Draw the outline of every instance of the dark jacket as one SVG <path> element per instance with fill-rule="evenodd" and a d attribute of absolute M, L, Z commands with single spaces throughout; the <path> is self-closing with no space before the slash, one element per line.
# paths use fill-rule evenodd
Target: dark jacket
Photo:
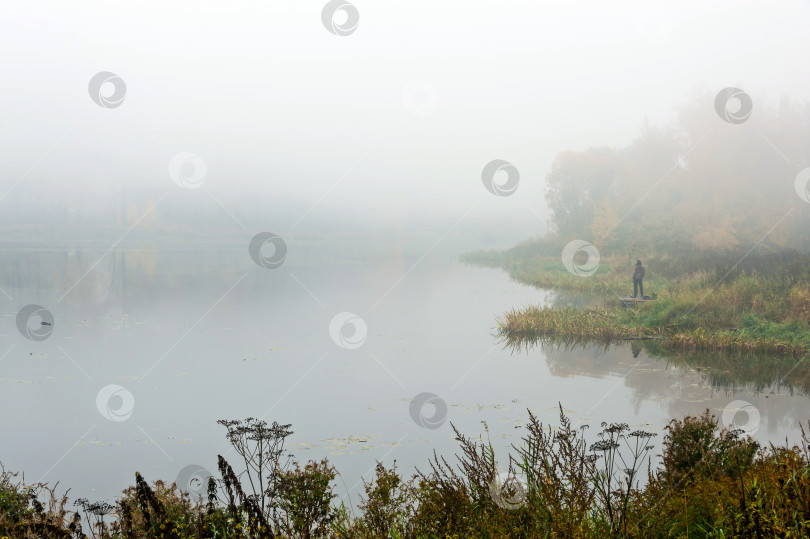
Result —
<path fill-rule="evenodd" d="M 645 274 L 645 268 L 641 265 L 636 265 L 634 268 L 633 275 L 633 279 L 636 280 L 642 280 Z"/>

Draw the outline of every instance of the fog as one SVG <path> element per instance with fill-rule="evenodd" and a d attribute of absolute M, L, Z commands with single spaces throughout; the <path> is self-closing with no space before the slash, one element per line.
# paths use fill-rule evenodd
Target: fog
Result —
<path fill-rule="evenodd" d="M 114 2 L 4 2 L 2 9 L 2 139 L 0 200 L 4 223 L 63 224 L 67 214 L 113 219 L 112 212 L 131 196 L 145 201 L 131 210 L 137 215 L 166 193 L 155 211 L 166 223 L 173 211 L 200 209 L 199 227 L 266 227 L 281 234 L 295 230 L 331 231 L 343 227 L 412 232 L 429 223 L 436 234 L 486 236 L 485 241 L 502 247 L 545 231 L 549 214 L 544 198 L 545 178 L 557 153 L 597 146 L 619 147 L 631 143 L 645 123 L 665 125 L 673 120 L 674 109 L 696 91 L 714 94 L 729 85 L 747 90 L 757 105 L 783 97 L 810 98 L 810 3 L 683 2 L 652 5 L 648 2 L 525 3 L 521 2 L 355 2 L 360 22 L 349 35 L 333 35 L 322 22 L 323 2 L 194 2 Z M 511 197 L 494 197 L 482 187 L 481 169 L 494 158 L 511 162 L 520 172 L 520 185 Z M 97 105 L 87 93 L 91 77 L 104 70 L 115 74 L 127 85 L 123 102 L 112 109 Z M 206 166 L 199 189 L 185 189 L 173 183 L 167 167 L 179 152 L 195 153 Z"/>
<path fill-rule="evenodd" d="M 794 435 L 808 396 L 790 386 L 760 398 L 759 392 L 773 377 L 702 375 L 683 357 L 666 364 L 629 346 L 513 354 L 492 334 L 499 315 L 522 304 L 550 304 L 550 291 L 521 285 L 508 271 L 462 265 L 457 255 L 477 249 L 504 249 L 546 233 L 557 264 L 560 247 L 576 237 L 609 256 L 702 250 L 809 247 L 810 195 L 810 2 L 514 2 L 353 1 L 330 13 L 338 1 L 0 2 L 0 302 L 0 464 L 35 480 L 62 481 L 76 495 L 113 500 L 140 470 L 149 479 L 181 477 L 185 464 L 216 470 L 215 456 L 229 450 L 217 419 L 255 417 L 295 425 L 296 459 L 329 457 L 341 471 L 341 495 L 354 502 L 375 461 L 399 460 L 407 474 L 433 455 L 455 452 L 451 423 L 475 437 L 486 420 L 502 445 L 518 439 L 528 408 L 548 424 L 558 421 L 559 403 L 578 421 L 620 420 L 661 431 L 673 414 L 718 410 L 740 394 L 763 409 L 762 443 Z M 754 104 L 749 118 L 736 122 L 733 99 L 720 111 L 714 98 L 732 88 Z M 424 394 L 441 400 L 444 412 L 437 425 L 424 420 Z M 545 240 L 521 243 L 515 253 L 529 253 Z M 804 194 L 793 182 L 800 170 L 807 170 Z"/>

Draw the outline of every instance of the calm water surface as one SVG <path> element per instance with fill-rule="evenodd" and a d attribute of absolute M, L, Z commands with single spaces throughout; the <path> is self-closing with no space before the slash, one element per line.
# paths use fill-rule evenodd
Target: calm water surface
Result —
<path fill-rule="evenodd" d="M 6 293 L 0 336 L 0 413 L 3 422 L 0 458 L 7 469 L 25 471 L 26 481 L 58 481 L 75 496 L 110 500 L 133 481 L 136 469 L 148 479 L 173 479 L 190 463 L 215 471 L 217 454 L 229 455 L 223 429 L 215 421 L 252 416 L 294 425 L 289 447 L 299 461 L 327 456 L 339 471 L 338 494 L 357 503 L 361 477 L 370 478 L 375 461 L 396 462 L 404 473 L 425 466 L 434 449 L 449 454 L 455 450 L 451 422 L 468 435 L 484 434 L 485 421 L 492 441 L 503 448 L 519 441 L 528 410 L 555 426 L 560 402 L 576 424 L 622 421 L 660 433 L 669 419 L 709 409 L 719 416 L 730 402 L 741 399 L 755 406 L 761 415 L 754 437 L 762 441 L 797 440 L 799 423 L 810 419 L 807 396 L 797 388 L 736 379 L 733 372 L 705 372 L 676 359 L 658 359 L 625 345 L 603 350 L 592 346 L 570 350 L 541 345 L 516 354 L 493 336 L 496 316 L 512 307 L 554 301 L 556 294 L 519 285 L 499 270 L 464 266 L 455 261 L 459 250 L 425 245 L 362 247 L 353 244 L 290 243 L 288 259 L 278 270 L 256 267 L 242 248 L 199 249 L 151 243 L 113 250 L 78 245 L 72 249 L 5 248 L 1 284 Z M 32 302 L 46 307 L 54 314 L 53 334 L 37 343 L 23 338 L 14 324 L 18 309 Z M 367 337 L 357 349 L 340 348 L 330 336 L 330 321 L 341 312 L 354 313 L 367 324 Z M 447 403 L 447 420 L 437 428 L 423 428 L 411 418 L 409 402 L 421 392 L 431 392 Z M 125 389 L 106 398 L 98 393 L 111 383 Z M 120 421 L 107 419 L 103 413 L 123 409 Z M 429 418 L 434 410 L 428 405 L 422 413 Z"/>

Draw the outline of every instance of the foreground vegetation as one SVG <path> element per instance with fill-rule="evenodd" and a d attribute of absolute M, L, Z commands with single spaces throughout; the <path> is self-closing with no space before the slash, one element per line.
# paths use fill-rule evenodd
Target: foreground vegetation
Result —
<path fill-rule="evenodd" d="M 77 511 L 70 511 L 67 496 L 44 484 L 30 485 L 3 469 L 0 479 L 0 537 L 186 538 L 343 537 L 347 538 L 466 537 L 802 537 L 810 533 L 810 451 L 804 429 L 800 445 L 762 447 L 739 431 L 719 430 L 717 419 L 708 413 L 669 422 L 659 448 L 654 433 L 630 429 L 626 423 L 603 423 L 600 431 L 588 440 L 586 427 L 574 427 L 560 407 L 560 426 L 554 429 L 543 425 L 531 413 L 524 437 L 504 462 L 497 459 L 491 443 L 473 440 L 455 431 L 461 450 L 454 461 L 438 455 L 409 479 L 379 462 L 356 511 L 335 503 L 334 480 L 337 474 L 327 461 L 311 461 L 302 466 L 285 459 L 284 440 L 293 433 L 288 426 L 254 420 L 220 422 L 228 428 L 228 438 L 245 466 L 238 475 L 224 458 L 219 456 L 219 478 L 208 478 L 207 494 L 194 499 L 173 484 L 159 481 L 150 484 L 139 474 L 114 504 L 76 500 Z M 660 449 L 659 465 L 653 466 L 651 456 Z"/>
<path fill-rule="evenodd" d="M 463 258 L 467 262 L 505 267 L 513 279 L 528 285 L 589 292 L 602 299 L 599 306 L 580 308 L 568 306 L 528 307 L 513 310 L 498 318 L 498 332 L 507 340 L 544 338 L 589 339 L 607 342 L 626 339 L 656 338 L 664 348 L 690 351 L 713 350 L 766 353 L 797 356 L 810 351 L 810 254 L 790 251 L 755 254 L 736 253 L 710 254 L 695 251 L 675 256 L 655 256 L 645 260 L 649 279 L 645 278 L 645 292 L 656 299 L 652 302 L 632 304 L 629 309 L 618 299 L 627 296 L 632 287 L 630 276 L 633 259 L 614 255 L 604 260 L 594 274 L 586 277 L 574 275 L 565 270 L 559 258 L 549 255 L 555 248 L 546 240 L 539 240 L 502 253 L 472 253 Z"/>

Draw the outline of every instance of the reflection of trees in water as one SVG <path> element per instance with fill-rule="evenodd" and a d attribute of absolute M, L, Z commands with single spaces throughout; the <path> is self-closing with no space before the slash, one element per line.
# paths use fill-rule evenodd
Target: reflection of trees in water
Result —
<path fill-rule="evenodd" d="M 646 344 L 645 348 L 652 357 L 662 358 L 677 365 L 702 370 L 712 387 L 730 389 L 742 387 L 759 392 L 782 390 L 792 395 L 794 391 L 804 394 L 810 394 L 810 363 L 799 357 L 738 353 L 704 352 L 686 354 L 673 352 L 665 349 L 653 341 Z"/>
<path fill-rule="evenodd" d="M 504 339 L 503 343 L 515 353 L 530 353 L 536 349 L 541 350 L 552 375 L 560 377 L 586 376 L 598 378 L 607 377 L 622 377 L 625 386 L 633 390 L 632 407 L 637 414 L 643 401 L 665 401 L 669 417 L 682 417 L 709 408 L 719 419 L 724 407 L 734 400 L 756 397 L 761 415 L 770 432 L 776 432 L 777 428 L 794 429 L 809 419 L 806 396 L 810 395 L 810 362 L 797 358 L 715 353 L 685 354 L 664 350 L 655 340 L 603 343 L 564 341 L 545 338 L 540 340 L 516 339 Z"/>
<path fill-rule="evenodd" d="M 38 295 L 43 292 L 51 292 L 58 296 L 70 290 L 64 300 L 69 302 L 75 297 L 98 304 L 106 304 L 120 300 L 125 296 L 127 281 L 127 266 L 124 261 L 125 253 L 116 249 L 102 256 L 103 252 L 75 249 L 17 250 L 0 265 L 0 280 L 6 288 L 21 290 L 32 290 Z"/>
<path fill-rule="evenodd" d="M 539 346 L 546 352 L 550 365 L 558 363 L 568 369 L 583 370 L 575 374 L 585 374 L 597 364 L 610 364 L 618 356 L 647 361 L 658 366 L 662 361 L 681 370 L 699 373 L 704 382 L 712 388 L 732 391 L 743 389 L 757 392 L 776 391 L 786 391 L 791 395 L 795 390 L 802 394 L 810 394 L 810 362 L 801 358 L 756 354 L 711 352 L 684 353 L 665 349 L 656 339 L 626 341 L 622 340 L 600 342 L 544 337 L 538 339 L 519 337 L 504 337 L 502 342 L 514 352 L 527 352 Z"/>
<path fill-rule="evenodd" d="M 150 243 L 137 243 L 125 249 L 117 248 L 108 251 L 79 245 L 68 248 L 16 249 L 7 247 L 8 256 L 0 257 L 0 284 L 4 289 L 21 291 L 20 295 L 37 297 L 60 296 L 65 293 L 64 304 L 71 305 L 91 303 L 114 312 L 126 313 L 130 302 L 142 301 L 146 298 L 156 299 L 169 293 L 175 294 L 180 291 L 193 291 L 210 286 L 218 281 L 226 284 L 233 283 L 234 275 L 245 271 L 250 261 L 240 251 L 213 249 L 164 249 Z"/>

